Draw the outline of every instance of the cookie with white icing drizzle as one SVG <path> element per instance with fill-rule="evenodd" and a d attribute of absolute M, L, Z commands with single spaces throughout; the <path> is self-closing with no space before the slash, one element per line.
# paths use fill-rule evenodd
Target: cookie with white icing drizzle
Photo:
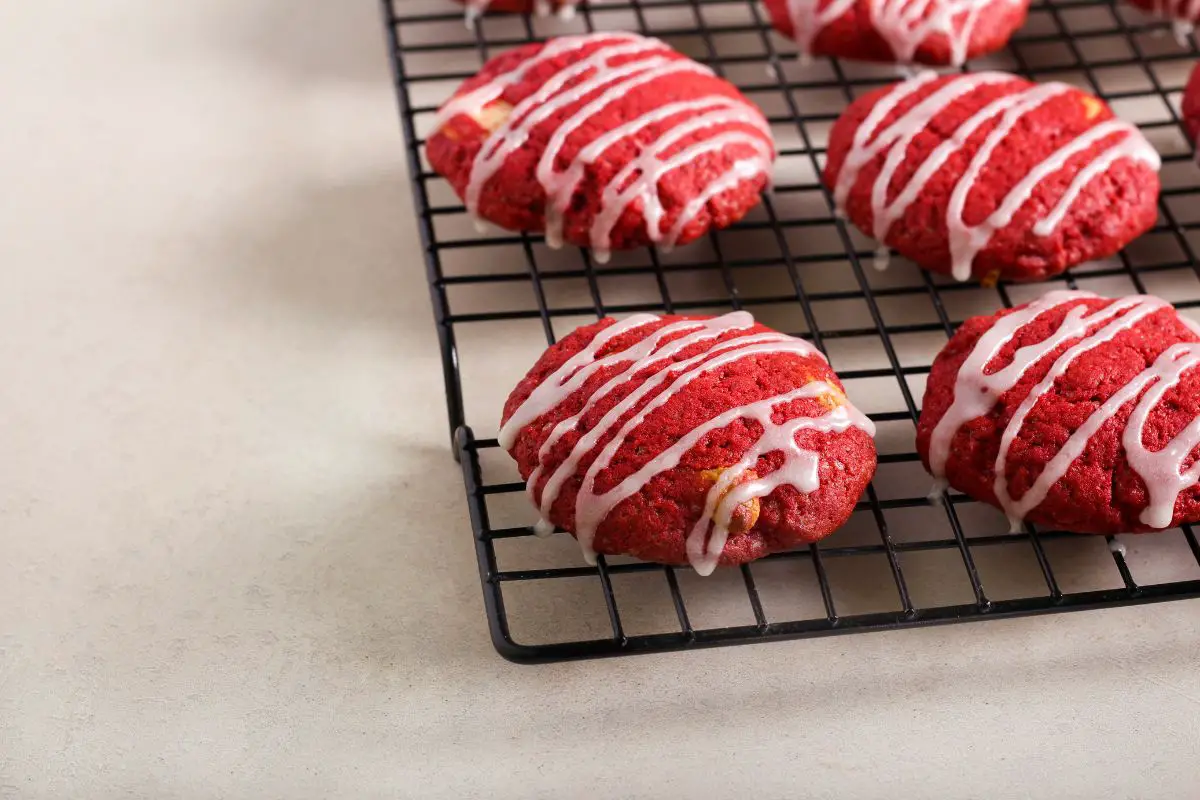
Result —
<path fill-rule="evenodd" d="M 867 94 L 850 105 L 830 132 L 825 178 L 840 211 L 865 232 L 930 271 L 966 279 L 1027 281 L 1044 279 L 1083 262 L 1110 256 L 1155 224 L 1157 213 L 1159 155 L 1135 126 L 1117 119 L 1102 101 L 1074 87 L 1059 83 L 1035 84 L 1005 73 L 985 72 L 940 77 L 928 71 L 909 80 Z"/>
<path fill-rule="evenodd" d="M 556 525 L 573 533 L 590 562 L 596 553 L 623 554 L 665 564 L 690 564 L 703 575 L 721 564 L 740 564 L 827 536 L 848 518 L 875 470 L 874 425 L 850 403 L 829 364 L 811 344 L 758 325 L 747 312 L 734 312 L 714 319 L 639 314 L 620 321 L 607 318 L 577 330 L 549 349 L 507 399 L 499 442 L 516 460 L 546 527 Z"/>
<path fill-rule="evenodd" d="M 997 51 L 1005 46 L 1013 33 L 1024 24 L 1030 0 L 763 0 L 773 25 L 782 34 L 795 42 L 802 57 L 827 56 L 857 60 L 903 64 L 944 65 L 962 65 L 966 60 Z"/>
<path fill-rule="evenodd" d="M 604 33 L 559 38 L 519 48 L 492 59 L 440 109 L 426 150 L 429 161 L 463 199 L 470 214 L 510 230 L 542 232 L 552 248 L 568 243 L 592 248 L 595 258 L 604 262 L 611 251 L 653 244 L 669 249 L 736 221 L 758 202 L 776 154 L 766 118 L 733 85 L 657 40 L 626 33 Z"/>
<path fill-rule="evenodd" d="M 1193 144 L 1198 159 L 1200 159 L 1200 62 L 1193 69 L 1190 79 L 1184 91 L 1181 107 L 1184 126 L 1189 139 Z"/>
<path fill-rule="evenodd" d="M 1026 521 L 1057 529 L 1104 534 L 1155 530 L 1200 520 L 1200 340 L 1196 324 L 1181 318 L 1169 303 L 1144 294 L 1113 300 L 1078 291 L 1054 291 L 1031 303 L 989 317 L 968 318 L 932 364 L 918 429 L 917 449 L 930 474 L 969 495 L 1003 509 L 1015 527 Z"/>

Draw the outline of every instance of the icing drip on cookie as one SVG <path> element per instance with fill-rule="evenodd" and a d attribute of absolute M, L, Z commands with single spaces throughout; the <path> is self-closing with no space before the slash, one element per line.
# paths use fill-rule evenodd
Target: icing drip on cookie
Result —
<path fill-rule="evenodd" d="M 780 486 L 789 485 L 806 495 L 819 489 L 820 454 L 801 448 L 795 441 L 796 434 L 806 430 L 839 433 L 856 426 L 873 436 L 875 429 L 869 419 L 846 401 L 819 417 L 800 417 L 781 424 L 773 422 L 773 411 L 778 405 L 804 398 L 832 397 L 841 401 L 841 392 L 826 382 L 813 382 L 794 391 L 728 411 L 710 421 L 657 456 L 647 467 L 660 471 L 675 465 L 686 451 L 708 433 L 741 418 L 757 422 L 765 431 L 736 465 L 722 473 L 707 495 L 703 513 L 688 536 L 686 544 L 689 561 L 701 576 L 711 574 L 717 565 L 727 540 L 734 513 L 741 504 L 767 496 Z M 619 501 L 641 489 L 640 481 L 649 479 L 638 473 L 603 495 L 589 495 L 589 500 L 606 514 Z M 776 451 L 784 453 L 785 459 L 781 467 L 765 476 L 735 485 L 763 456 Z M 713 534 L 705 539 L 711 522 Z"/>
<path fill-rule="evenodd" d="M 896 61 L 902 64 L 911 64 L 920 45 L 937 36 L 944 36 L 949 44 L 952 65 L 959 66 L 965 62 L 974 30 L 983 11 L 993 5 L 1015 5 L 1017 0 L 830 0 L 822 6 L 823 0 L 787 0 L 787 7 L 798 49 L 802 56 L 810 56 L 813 43 L 821 31 L 847 14 L 857 12 L 857 7 L 865 5 L 871 26 L 888 45 Z"/>
<path fill-rule="evenodd" d="M 988 414 L 1003 394 L 1014 388 L 1028 371 L 1064 344 L 1071 344 L 1056 357 L 1041 380 L 1027 393 L 1003 431 L 996 460 L 994 494 L 1016 530 L 1086 449 L 1092 437 L 1127 404 L 1136 401 L 1120 440 L 1129 464 L 1143 480 L 1149 493 L 1149 504 L 1140 517 L 1142 523 L 1157 529 L 1170 525 L 1178 495 L 1200 479 L 1200 461 L 1184 471 L 1188 456 L 1200 443 L 1200 418 L 1194 420 L 1160 450 L 1150 451 L 1144 443 L 1147 420 L 1166 394 L 1188 370 L 1200 365 L 1200 343 L 1181 343 L 1166 350 L 1149 366 L 1101 403 L 1071 435 L 1019 499 L 1011 496 L 1006 475 L 1009 452 L 1031 411 L 1080 356 L 1129 330 L 1154 313 L 1170 307 L 1167 302 L 1151 296 L 1128 297 L 1094 310 L 1075 304 L 1045 340 L 1016 349 L 1009 364 L 989 374 L 985 367 L 1030 323 L 1064 305 L 1098 297 L 1088 292 L 1056 291 L 1000 319 L 980 337 L 956 376 L 952 403 L 933 430 L 929 446 L 930 471 L 942 480 L 954 437 L 967 422 Z"/>
<path fill-rule="evenodd" d="M 642 491 L 653 478 L 677 466 L 683 457 L 707 436 L 739 420 L 755 421 L 763 430 L 738 463 L 724 470 L 707 492 L 704 509 L 687 537 L 688 560 L 701 575 L 713 572 L 725 545 L 736 508 L 785 484 L 807 494 L 819 489 L 819 454 L 798 447 L 794 437 L 803 430 L 839 432 L 855 426 L 873 435 L 874 425 L 846 400 L 838 388 L 824 381 L 812 381 L 802 387 L 727 410 L 688 432 L 611 489 L 596 493 L 596 481 L 634 431 L 654 412 L 696 379 L 736 361 L 758 355 L 789 353 L 808 358 L 823 358 L 811 344 L 773 331 L 713 341 L 725 335 L 749 330 L 754 323 L 749 313 L 736 312 L 712 319 L 679 321 L 659 328 L 626 349 L 599 355 L 614 338 L 659 319 L 651 315 L 637 315 L 604 329 L 584 348 L 542 381 L 502 427 L 498 441 L 509 450 L 521 429 L 566 401 L 599 371 L 621 367 L 587 398 L 579 411 L 556 424 L 539 450 L 539 464 L 527 481 L 527 490 L 545 519 L 565 484 L 599 446 L 599 452 L 588 466 L 575 502 L 575 534 L 587 560 L 594 564 L 593 540 L 604 519 L 622 501 Z M 585 432 L 547 478 L 552 450 L 598 402 L 623 388 L 635 374 L 643 376 L 642 382 Z M 774 408 L 800 399 L 829 397 L 828 411 L 817 417 L 799 417 L 779 424 L 773 421 Z M 785 457 L 780 468 L 754 479 L 741 481 L 764 454 L 780 452 Z M 702 353 L 681 359 L 679 354 L 704 342 L 715 342 Z"/>
<path fill-rule="evenodd" d="M 614 147 L 638 140 L 640 152 L 599 187 L 600 201 L 589 231 L 589 242 L 598 261 L 605 262 L 610 254 L 612 230 L 631 207 L 641 213 L 650 241 L 668 248 L 674 245 L 684 230 L 716 195 L 769 172 L 775 154 L 769 128 L 760 111 L 745 99 L 719 94 L 664 104 L 593 137 L 568 160 L 563 157 L 569 138 L 587 128 L 589 121 L 637 88 L 674 74 L 714 75 L 707 67 L 679 57 L 662 42 L 629 34 L 598 34 L 555 39 L 519 67 L 449 101 L 435 118 L 438 128 L 460 113 L 475 117 L 538 66 L 602 41 L 583 58 L 569 59 L 534 92 L 513 107 L 505 120 L 487 136 L 472 165 L 464 200 L 469 212 L 476 215 L 483 189 L 509 159 L 531 139 L 535 130 L 547 141 L 536 168 L 536 179 L 546 195 L 545 237 L 550 247 L 562 246 L 564 217 L 590 167 Z M 670 173 L 731 146 L 740 146 L 747 152 L 722 171 L 716 171 L 664 230 L 667 216 L 658 182 Z M 548 130 L 543 125 L 570 108 L 571 112 Z M 656 130 L 652 141 L 641 141 L 648 129 Z M 681 141 L 697 139 L 681 147 Z"/>
<path fill-rule="evenodd" d="M 1033 167 L 1000 199 L 994 211 L 978 225 L 968 225 L 963 218 L 966 202 L 999 147 L 1026 116 L 1054 98 L 1077 90 L 1062 83 L 1033 84 L 1020 91 L 995 98 L 959 124 L 953 134 L 932 150 L 906 184 L 888 201 L 897 171 L 904 165 L 910 145 L 936 118 L 956 102 L 980 88 L 1016 80 L 1010 74 L 987 72 L 953 77 L 884 126 L 884 121 L 906 100 L 939 77 L 929 71 L 898 85 L 878 101 L 857 128 L 835 185 L 835 202 L 843 214 L 846 200 L 864 168 L 882 154 L 885 160 L 870 189 L 874 237 L 882 242 L 941 169 L 964 148 L 973 135 L 987 124 L 993 124 L 961 175 L 954 181 L 945 216 L 953 276 L 960 281 L 970 279 L 975 256 L 988 246 L 995 234 L 1008 226 L 1043 181 L 1060 172 L 1072 158 L 1107 140 L 1108 144 L 1085 163 L 1075 165 L 1072 179 L 1055 204 L 1034 223 L 1031 233 L 1042 238 L 1053 234 L 1083 189 L 1119 159 L 1129 159 L 1160 168 L 1160 157 L 1135 126 L 1118 120 L 1108 120 L 1095 125 L 1064 144 Z"/>
<path fill-rule="evenodd" d="M 833 0 L 826 5 L 824 9 L 819 8 L 821 0 L 788 0 L 787 9 L 793 28 L 793 35 L 798 51 L 802 58 L 811 57 L 811 45 L 822 29 L 842 16 L 853 8 L 856 0 Z"/>
<path fill-rule="evenodd" d="M 485 13 L 495 0 L 465 0 L 465 20 L 468 27 L 472 26 L 477 19 Z M 568 21 L 574 18 L 579 0 L 558 0 L 556 15 L 562 20 Z M 537 16 L 544 17 L 550 16 L 554 10 L 549 0 L 537 0 L 534 4 L 534 11 Z"/>
<path fill-rule="evenodd" d="M 1183 47 L 1187 47 L 1187 39 L 1194 31 L 1195 25 L 1200 19 L 1200 0 L 1154 0 L 1150 11 L 1154 16 L 1173 22 L 1173 31 L 1177 41 Z"/>

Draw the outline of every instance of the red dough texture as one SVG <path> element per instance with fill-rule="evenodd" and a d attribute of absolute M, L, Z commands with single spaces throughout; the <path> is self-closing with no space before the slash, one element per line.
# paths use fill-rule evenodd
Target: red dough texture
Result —
<path fill-rule="evenodd" d="M 534 172 L 553 130 L 599 94 L 599 89 L 562 108 L 535 127 L 531 136 L 482 187 L 477 216 L 510 230 L 537 232 L 545 230 L 546 195 Z M 746 101 L 734 85 L 712 74 L 673 73 L 633 87 L 618 100 L 601 109 L 568 138 L 557 159 L 562 169 L 589 143 L 616 126 L 669 103 L 718 95 Z M 612 146 L 587 167 L 563 216 L 565 242 L 588 247 L 590 228 L 600 206 L 602 188 L 649 143 L 690 114 L 684 112 L 656 122 Z M 659 230 L 668 231 L 689 202 L 736 162 L 754 153 L 746 143 L 732 142 L 665 174 L 657 183 L 664 213 Z M 490 132 L 468 114 L 457 114 L 429 138 L 426 153 L 434 169 L 446 178 L 459 196 L 464 197 L 473 162 Z M 714 196 L 682 230 L 675 244 L 684 245 L 712 229 L 725 227 L 742 218 L 757 203 L 768 180 L 767 174 L 754 174 Z M 505 89 L 501 98 L 485 107 L 485 113 L 496 112 L 493 129 L 512 107 L 533 93 L 566 64 L 577 62 L 610 40 L 600 36 L 581 49 L 545 62 Z M 628 249 L 651 244 L 642 213 L 642 200 L 636 199 L 626 208 L 611 232 L 611 250 Z M 487 62 L 482 71 L 459 88 L 456 97 L 485 84 L 495 76 L 512 71 L 541 51 L 543 44 L 533 44 L 514 49 Z M 732 129 L 747 131 L 746 124 L 734 122 L 708 127 L 684 136 L 663 155 L 668 158 L 693 144 Z M 643 56 L 613 58 L 612 65 L 627 63 Z M 676 51 L 664 51 L 669 60 L 687 60 Z"/>
<path fill-rule="evenodd" d="M 1143 370 L 1171 345 L 1200 340 L 1169 305 L 1080 356 L 1034 406 L 1009 450 L 1005 472 L 1011 497 L 1019 499 L 1070 436 L 1096 408 Z M 1144 480 L 1130 467 L 1120 440 L 1136 400 L 1131 400 L 1100 428 L 1042 502 L 1027 515 L 1027 521 L 1057 529 L 1086 533 L 1141 532 L 1155 530 L 1138 521 L 1149 502 Z M 976 499 L 999 506 L 994 489 L 995 467 L 1003 431 L 1026 396 L 1047 374 L 1053 361 L 1075 342 L 1075 338 L 1059 346 L 1027 371 L 1022 380 L 1002 396 L 987 415 L 965 422 L 952 441 L 944 472 L 951 486 Z M 992 316 L 968 318 L 935 360 L 928 381 L 917 433 L 917 450 L 928 469 L 931 432 L 953 402 L 956 375 L 981 336 L 1000 318 L 1014 312 L 1007 310 Z M 1149 417 L 1142 443 L 1156 451 L 1200 415 L 1200 370 L 1185 372 L 1180 383 L 1168 391 Z M 1112 304 L 1112 300 L 1097 298 L 1067 303 L 1038 317 L 1002 348 L 985 369 L 991 375 L 1011 362 L 1017 348 L 1045 340 L 1071 309 L 1082 304 L 1093 310 Z M 1183 490 L 1176 503 L 1172 525 L 1200 520 L 1200 486 Z"/>
<path fill-rule="evenodd" d="M 1080 168 L 1116 140 L 1108 135 L 1068 160 L 1066 166 L 1041 181 L 1007 226 L 997 232 L 973 260 L 972 277 L 984 280 L 1032 281 L 1045 279 L 1078 264 L 1112 255 L 1152 226 L 1156 220 L 1159 179 L 1154 168 L 1122 157 L 1086 184 L 1057 228 L 1048 237 L 1034 235 L 1032 227 L 1055 206 Z M 968 196 L 962 219 L 969 225 L 979 225 L 994 212 L 1007 193 L 1037 165 L 1065 143 L 1114 115 L 1106 104 L 1082 91 L 1074 90 L 1050 99 L 1026 115 L 995 149 Z M 945 211 L 953 188 L 998 120 L 993 117 L 972 134 L 963 148 L 942 165 L 903 215 L 891 225 L 884 243 L 927 270 L 948 275 L 952 271 Z M 998 97 L 1029 89 L 1033 84 L 1017 78 L 1007 82 L 980 86 L 940 111 L 910 145 L 903 163 L 895 173 L 888 194 L 889 202 L 901 192 L 929 154 L 967 119 Z M 836 122 L 830 134 L 825 182 L 834 188 L 857 129 L 878 101 L 892 89 L 885 87 L 857 99 Z M 886 160 L 886 150 L 862 168 L 847 198 L 845 211 L 850 220 L 867 233 L 873 229 L 872 187 Z M 932 81 L 901 102 L 882 122 L 885 126 L 958 75 Z"/>
<path fill-rule="evenodd" d="M 1194 68 L 1189 81 L 1184 91 L 1182 102 L 1182 110 L 1184 125 L 1190 139 L 1195 144 L 1200 138 L 1200 62 Z"/>
<path fill-rule="evenodd" d="M 679 465 L 656 476 L 640 491 L 615 506 L 598 528 L 592 547 L 601 554 L 627 554 L 643 560 L 667 564 L 688 564 L 684 541 L 703 510 L 705 496 L 714 479 L 701 472 L 734 466 L 763 431 L 756 421 L 739 420 L 706 436 L 684 456 Z M 876 456 L 872 437 L 855 426 L 840 433 L 803 430 L 795 436 L 799 446 L 820 454 L 819 489 L 806 495 L 785 484 L 762 499 L 757 522 L 747 532 L 730 533 L 719 563 L 726 566 L 749 562 L 771 553 L 818 540 L 833 532 L 849 517 L 875 470 Z M 619 483 L 692 429 L 730 409 L 792 390 L 817 379 L 843 389 L 828 363 L 816 356 L 770 352 L 740 358 L 691 382 L 635 428 L 606 469 L 597 475 L 596 492 L 603 492 Z M 526 481 L 539 463 L 538 452 L 556 424 L 578 412 L 589 396 L 626 365 L 615 365 L 593 376 L 561 405 L 522 428 L 511 451 Z M 577 330 L 550 348 L 509 396 L 504 412 L 505 421 L 541 382 L 615 320 L 605 319 Z M 603 398 L 548 453 L 535 495 L 538 502 L 546 479 L 571 451 L 583 434 L 656 371 L 633 373 L 625 386 Z M 618 424 L 581 460 L 575 474 L 566 481 L 551 510 L 550 521 L 574 533 L 575 503 L 586 470 L 618 429 Z M 657 322 L 620 334 L 602 348 L 598 357 L 627 348 L 664 326 L 688 318 L 668 315 Z M 776 407 L 775 422 L 824 414 L 831 400 L 801 399 Z M 682 349 L 674 358 L 677 362 L 703 353 L 721 342 L 771 331 L 760 324 Z M 780 453 L 767 453 L 752 469 L 762 477 L 781 463 Z M 622 424 L 661 391 L 656 389 L 620 419 Z"/>
<path fill-rule="evenodd" d="M 857 0 L 847 12 L 820 30 L 810 44 L 809 55 L 888 63 L 897 62 L 897 56 L 877 28 L 871 12 L 872 0 Z M 1014 32 L 1024 24 L 1029 6 L 1028 0 L 1017 2 L 997 0 L 982 8 L 967 43 L 966 58 L 971 59 L 997 51 L 1005 46 Z M 937 33 L 928 36 L 919 44 L 910 63 L 934 66 L 950 65 L 953 61 L 950 42 L 945 34 Z M 775 29 L 788 38 L 794 39 L 796 33 L 788 6 L 788 0 L 763 0 Z M 926 20 L 943 6 L 943 0 L 932 0 L 920 19 Z M 835 0 L 819 0 L 818 11 L 826 9 Z"/>

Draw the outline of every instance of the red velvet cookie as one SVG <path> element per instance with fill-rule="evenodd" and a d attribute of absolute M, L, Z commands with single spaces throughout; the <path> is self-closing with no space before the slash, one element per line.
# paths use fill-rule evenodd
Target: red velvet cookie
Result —
<path fill-rule="evenodd" d="M 908 64 L 943 65 L 961 65 L 964 61 L 1002 49 L 1014 32 L 1024 24 L 1030 0 L 928 0 L 916 14 L 917 0 L 764 0 L 773 25 L 783 35 L 795 41 L 801 53 L 807 56 L 826 56 L 867 61 Z"/>
<path fill-rule="evenodd" d="M 1200 62 L 1194 67 L 1189 81 L 1184 91 L 1182 102 L 1182 112 L 1185 129 L 1191 141 L 1196 147 L 1197 152 L 1200 152 L 1200 128 Z"/>
<path fill-rule="evenodd" d="M 1200 439 L 1200 334 L 1166 302 L 1150 296 L 1133 296 L 1114 301 L 1085 292 L 1055 291 L 1032 303 L 988 317 L 968 318 L 932 364 L 917 434 L 918 453 L 931 473 L 968 495 L 1001 508 L 1015 524 L 1023 520 L 1064 530 L 1088 533 L 1142 532 L 1200 521 L 1200 463 L 1195 460 Z"/>
<path fill-rule="evenodd" d="M 507 399 L 499 440 L 515 459 L 544 520 L 572 532 L 590 562 L 596 553 L 623 554 L 664 564 L 691 564 L 703 575 L 718 566 L 746 563 L 773 552 L 822 539 L 849 518 L 876 465 L 872 423 L 850 404 L 828 363 L 811 344 L 760 326 L 744 311 L 715 318 L 639 315 L 620 321 L 605 319 L 575 331 L 547 351 Z"/>
<path fill-rule="evenodd" d="M 965 279 L 1030 281 L 1047 278 L 1081 262 L 1110 256 L 1153 225 L 1157 214 L 1159 156 L 1134 125 L 1117 120 L 1102 101 L 1063 83 L 1034 84 L 1004 73 L 987 72 L 939 77 L 931 72 L 865 95 L 850 105 L 831 130 L 825 175 L 840 210 L 863 230 L 928 270 Z"/>
<path fill-rule="evenodd" d="M 446 177 L 472 214 L 514 231 L 543 231 L 551 247 L 567 243 L 592 247 L 598 260 L 604 261 L 611 250 L 655 244 L 668 248 L 735 222 L 759 201 L 775 156 L 772 136 L 762 113 L 731 84 L 659 41 L 623 32 L 564 37 L 519 48 L 492 59 L 442 107 L 426 151 L 433 168 Z"/>

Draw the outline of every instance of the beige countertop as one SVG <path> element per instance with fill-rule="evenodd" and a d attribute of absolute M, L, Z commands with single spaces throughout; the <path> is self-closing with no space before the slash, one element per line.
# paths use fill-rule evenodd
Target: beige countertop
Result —
<path fill-rule="evenodd" d="M 680 654 L 524 668 L 500 660 L 489 643 L 459 472 L 447 449 L 440 367 L 374 1 L 214 0 L 199 2 L 11 2 L 0 16 L 4 122 L 0 127 L 0 381 L 0 798 L 469 797 L 1186 798 L 1200 785 L 1200 605 L 1194 602 Z"/>

